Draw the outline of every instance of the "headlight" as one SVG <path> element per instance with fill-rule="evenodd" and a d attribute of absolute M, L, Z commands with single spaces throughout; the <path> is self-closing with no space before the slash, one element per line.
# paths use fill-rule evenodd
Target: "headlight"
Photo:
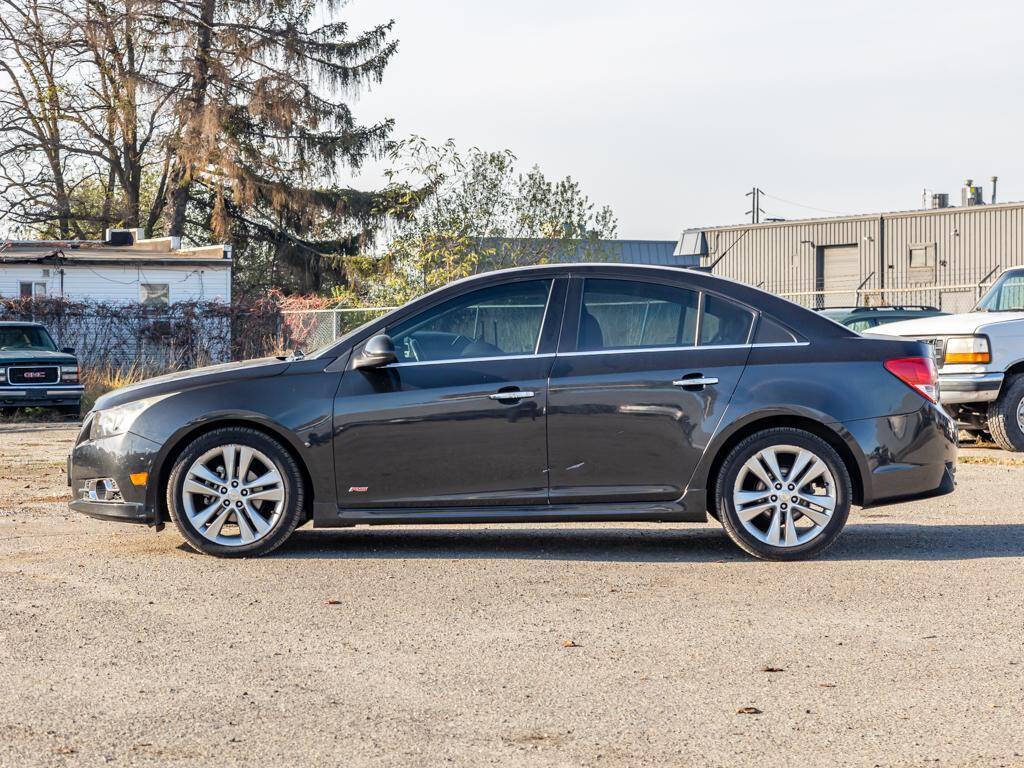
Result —
<path fill-rule="evenodd" d="M 955 337 L 949 338 L 946 344 L 944 359 L 944 364 L 986 364 L 992 361 L 988 339 L 983 336 L 974 336 L 972 337 Z"/>
<path fill-rule="evenodd" d="M 90 433 L 90 439 L 94 440 L 119 435 L 128 431 L 134 421 L 141 412 L 153 402 L 149 400 L 140 400 L 115 407 L 95 412 Z"/>

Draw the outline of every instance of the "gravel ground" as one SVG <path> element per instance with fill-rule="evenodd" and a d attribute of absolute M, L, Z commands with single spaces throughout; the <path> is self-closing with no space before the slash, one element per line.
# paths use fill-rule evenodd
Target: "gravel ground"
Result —
<path fill-rule="evenodd" d="M 342 765 L 347 766 L 812 765 L 1024 765 L 1024 521 L 1024 462 L 997 451 L 965 450 L 958 493 L 931 501 L 854 513 L 845 533 L 822 560 L 786 564 L 755 562 L 733 548 L 717 525 L 573 525 L 301 530 L 270 558 L 250 561 L 215 560 L 190 553 L 172 527 L 163 532 L 89 520 L 67 512 L 63 470 L 75 425 L 0 424 L 0 765 Z"/>

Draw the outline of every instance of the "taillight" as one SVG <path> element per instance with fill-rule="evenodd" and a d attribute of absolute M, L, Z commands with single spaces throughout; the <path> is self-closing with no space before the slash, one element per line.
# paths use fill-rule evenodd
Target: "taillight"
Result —
<path fill-rule="evenodd" d="M 934 403 L 938 403 L 938 374 L 934 363 L 931 357 L 909 357 L 889 360 L 884 363 L 884 367 L 896 377 L 930 401 Z"/>

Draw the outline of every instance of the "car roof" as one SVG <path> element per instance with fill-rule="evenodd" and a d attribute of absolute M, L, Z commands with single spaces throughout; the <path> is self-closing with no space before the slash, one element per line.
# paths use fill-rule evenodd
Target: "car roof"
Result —
<path fill-rule="evenodd" d="M 789 300 L 735 280 L 715 275 L 696 267 L 598 262 L 581 262 L 523 266 L 485 272 L 462 278 L 435 289 L 352 331 L 319 352 L 318 357 L 334 354 L 384 327 L 391 322 L 445 300 L 450 296 L 471 290 L 477 286 L 483 288 L 514 278 L 526 280 L 530 278 L 603 276 L 649 278 L 661 276 L 673 281 L 684 279 L 693 289 L 715 293 L 769 315 L 799 334 L 820 338 L 837 338 L 858 335 L 844 326 Z"/>
<path fill-rule="evenodd" d="M 36 327 L 45 328 L 45 326 L 41 323 L 33 321 L 0 321 L 0 327 Z"/>

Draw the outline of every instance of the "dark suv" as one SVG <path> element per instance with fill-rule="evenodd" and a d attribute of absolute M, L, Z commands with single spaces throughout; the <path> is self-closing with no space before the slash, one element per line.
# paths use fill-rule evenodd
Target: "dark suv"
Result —
<path fill-rule="evenodd" d="M 920 305 L 898 305 L 900 306 L 848 307 L 832 307 L 819 310 L 822 315 L 857 332 L 869 331 L 877 326 L 907 320 L 938 316 L 949 314 L 934 306 Z"/>
<path fill-rule="evenodd" d="M 71 348 L 59 350 L 45 327 L 39 323 L 0 321 L 0 410 L 6 413 L 22 407 L 54 407 L 65 413 L 78 415 L 83 391 L 79 378 L 78 362 Z"/>

